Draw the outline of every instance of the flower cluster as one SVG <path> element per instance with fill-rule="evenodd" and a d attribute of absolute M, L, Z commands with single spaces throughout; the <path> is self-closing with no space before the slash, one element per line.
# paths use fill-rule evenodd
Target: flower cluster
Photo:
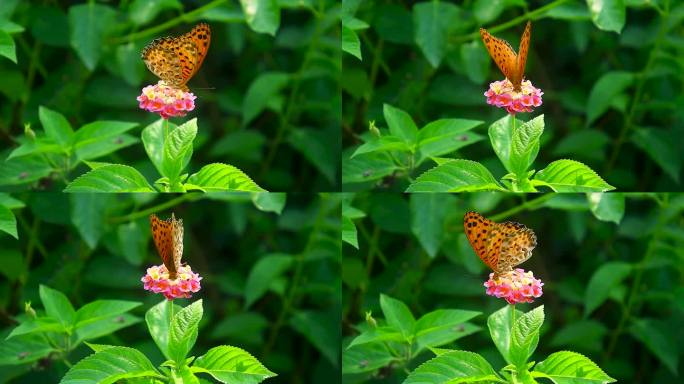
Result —
<path fill-rule="evenodd" d="M 197 97 L 192 93 L 166 85 L 164 81 L 160 81 L 156 84 L 147 86 L 142 90 L 142 94 L 137 97 L 140 108 L 151 112 L 158 113 L 162 118 L 167 119 L 170 117 L 180 117 L 185 116 L 188 112 L 193 110 L 195 106 L 194 101 Z"/>
<path fill-rule="evenodd" d="M 520 92 L 515 91 L 512 83 L 507 79 L 491 83 L 489 89 L 484 94 L 487 98 L 487 104 L 493 105 L 500 108 L 505 108 L 509 114 L 513 114 L 521 112 L 532 112 L 533 108 L 541 105 L 543 92 L 539 89 L 534 87 L 530 81 L 526 80 L 522 82 Z"/>
<path fill-rule="evenodd" d="M 487 295 L 494 296 L 498 298 L 504 298 L 509 304 L 524 303 L 532 303 L 534 299 L 539 297 L 543 294 L 542 290 L 543 282 L 539 279 L 534 278 L 532 271 L 525 272 L 523 269 L 518 268 L 512 271 L 495 277 L 495 273 L 490 273 L 488 281 L 484 283 Z"/>
<path fill-rule="evenodd" d="M 162 293 L 169 301 L 178 298 L 190 298 L 192 293 L 198 292 L 201 288 L 200 283 L 201 278 L 198 273 L 194 273 L 188 265 L 181 266 L 177 274 L 176 279 L 170 279 L 168 269 L 163 264 L 158 266 L 153 266 L 147 269 L 147 274 L 140 279 L 144 284 L 144 289 L 156 293 Z"/>

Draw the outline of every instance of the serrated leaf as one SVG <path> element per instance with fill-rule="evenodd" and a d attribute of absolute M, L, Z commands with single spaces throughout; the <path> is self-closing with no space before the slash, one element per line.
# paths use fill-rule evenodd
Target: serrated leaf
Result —
<path fill-rule="evenodd" d="M 153 377 L 162 378 L 147 357 L 137 350 L 133 348 L 123 347 L 118 346 L 109 348 L 93 354 L 83 359 L 73 366 L 61 380 L 59 384 L 80 384 L 85 382 L 92 383 L 113 383 L 119 380 L 143 377 Z"/>
<path fill-rule="evenodd" d="M 165 141 L 163 149 L 162 175 L 168 178 L 172 184 L 176 181 L 190 161 L 193 151 L 193 142 L 197 134 L 197 119 L 194 118 L 170 131 Z"/>
<path fill-rule="evenodd" d="M 122 193 L 145 192 L 155 192 L 141 173 L 134 168 L 126 165 L 116 164 L 109 164 L 101 166 L 82 175 L 67 185 L 63 192 L 75 193 L 80 192 Z"/>
<path fill-rule="evenodd" d="M 250 306 L 264 294 L 265 294 L 272 282 L 287 270 L 292 264 L 294 260 L 291 255 L 281 254 L 272 254 L 259 259 L 254 265 L 250 271 L 245 286 L 245 309 Z"/>
<path fill-rule="evenodd" d="M 523 368 L 527 364 L 527 360 L 532 354 L 536 348 L 539 340 L 539 330 L 544 321 L 543 305 L 535 308 L 516 319 L 513 330 L 512 339 L 513 343 L 511 344 L 510 355 L 513 363 L 519 368 Z"/>
<path fill-rule="evenodd" d="M 497 380 L 499 377 L 489 363 L 481 356 L 475 353 L 464 351 L 452 351 L 440 355 L 424 363 L 414 370 L 403 382 L 403 384 L 446 384 L 460 382 L 473 382 L 480 381 L 484 382 Z"/>
<path fill-rule="evenodd" d="M 544 115 L 540 115 L 533 119 L 520 125 L 516 125 L 513 130 L 511 141 L 510 160 L 511 171 L 517 175 L 524 175 L 535 160 L 539 150 L 539 140 L 544 128 Z"/>
<path fill-rule="evenodd" d="M 458 159 L 446 162 L 423 173 L 409 186 L 406 192 L 466 192 L 477 191 L 504 190 L 489 171 L 482 164 L 469 160 Z"/>
<path fill-rule="evenodd" d="M 203 166 L 199 171 L 188 178 L 187 183 L 198 186 L 207 191 L 236 191 L 259 192 L 264 192 L 265 190 L 259 186 L 248 176 L 243 172 L 237 168 L 231 165 L 220 163 L 214 163 Z"/>
<path fill-rule="evenodd" d="M 492 340 L 507 363 L 512 363 L 511 354 L 512 342 L 512 321 L 513 307 L 509 305 L 505 306 L 488 317 L 487 322 L 488 327 Z M 520 311 L 515 310 L 516 318 L 518 318 L 524 314 Z"/>
<path fill-rule="evenodd" d="M 537 173 L 532 180 L 532 185 L 539 186 L 546 186 L 557 192 L 604 192 L 616 189 L 607 183 L 594 171 L 584 164 L 573 160 L 564 159 L 552 162 L 545 168 Z"/>
<path fill-rule="evenodd" d="M 239 348 L 225 345 L 216 347 L 212 348 L 205 354 L 197 358 L 191 367 L 191 371 L 196 372 L 201 372 L 210 374 L 213 378 L 223 383 L 238 384 L 257 384 L 268 378 L 277 376 L 268 369 L 249 353 Z"/>
<path fill-rule="evenodd" d="M 167 359 L 171 359 L 168 346 L 169 344 L 171 317 L 171 313 L 178 313 L 183 308 L 170 301 L 165 299 L 154 306 L 147 311 L 145 315 L 145 319 L 150 335 L 162 353 Z M 173 305 L 173 311 L 171 308 Z"/>
<path fill-rule="evenodd" d="M 187 306 L 174 315 L 169 332 L 169 340 L 168 347 L 169 357 L 176 362 L 177 365 L 181 365 L 194 345 L 198 334 L 198 325 L 203 315 L 202 300 L 200 299 Z"/>
<path fill-rule="evenodd" d="M 557 383 L 574 383 L 578 384 L 607 383 L 611 383 L 616 381 L 599 368 L 596 364 L 586 357 L 578 353 L 567 351 L 562 351 L 551 354 L 543 361 L 536 365 L 533 372 L 533 377 L 537 373 L 543 373 L 543 377 L 547 377 Z"/>
<path fill-rule="evenodd" d="M 405 337 L 409 337 L 413 334 L 413 330 L 415 323 L 415 319 L 406 304 L 385 294 L 380 294 L 380 306 L 388 324 L 389 325 L 400 330 Z"/>
<path fill-rule="evenodd" d="M 590 279 L 587 286 L 584 297 L 585 310 L 584 315 L 586 318 L 608 298 L 611 290 L 619 285 L 632 272 L 632 265 L 624 262 L 608 262 L 601 265 L 594 273 Z"/>

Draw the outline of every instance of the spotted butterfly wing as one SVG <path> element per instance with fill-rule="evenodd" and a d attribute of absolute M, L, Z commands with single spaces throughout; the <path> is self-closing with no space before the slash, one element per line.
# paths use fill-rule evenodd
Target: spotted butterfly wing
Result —
<path fill-rule="evenodd" d="M 169 273 L 169 279 L 176 279 L 178 271 L 181 265 L 181 259 L 183 251 L 183 224 L 182 219 L 176 220 L 174 213 L 170 219 L 165 220 L 161 220 L 153 213 L 150 217 L 150 223 L 152 231 L 154 243 L 161 258 Z"/>
<path fill-rule="evenodd" d="M 142 58 L 148 69 L 168 85 L 184 90 L 188 90 L 186 83 L 192 78 L 199 69 L 207 53 L 211 39 L 211 29 L 207 23 L 199 23 L 189 32 L 178 37 L 167 37 L 155 39 L 142 50 Z"/>
<path fill-rule="evenodd" d="M 508 42 L 502 39 L 497 38 L 491 35 L 487 30 L 480 28 L 480 33 L 483 41 L 490 55 L 501 71 L 513 85 L 515 91 L 520 91 L 524 73 L 529 48 L 529 44 L 531 33 L 531 24 L 528 20 L 520 42 L 519 49 L 517 55 Z"/>
<path fill-rule="evenodd" d="M 530 258 L 536 245 L 536 236 L 532 230 L 519 223 L 513 222 L 496 223 L 475 212 L 466 212 L 464 219 L 464 230 L 470 243 L 479 258 L 498 275 L 506 273 Z"/>

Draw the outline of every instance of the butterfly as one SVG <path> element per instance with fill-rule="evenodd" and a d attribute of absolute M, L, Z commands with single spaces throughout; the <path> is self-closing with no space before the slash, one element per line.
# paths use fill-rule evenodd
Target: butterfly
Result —
<path fill-rule="evenodd" d="M 199 23 L 189 32 L 177 37 L 167 37 L 155 39 L 142 50 L 141 56 L 148 69 L 168 85 L 188 92 L 186 84 L 199 69 L 207 53 L 211 39 L 211 29 L 207 23 Z"/>
<path fill-rule="evenodd" d="M 480 33 L 483 41 L 489 53 L 501 71 L 513 85 L 515 91 L 520 92 L 529 48 L 529 44 L 531 32 L 531 23 L 528 21 L 522 36 L 517 56 L 509 43 L 504 40 L 492 36 L 487 30 L 480 28 Z"/>
<path fill-rule="evenodd" d="M 150 215 L 150 223 L 155 245 L 160 256 L 169 273 L 169 277 L 172 281 L 177 278 L 177 273 L 181 266 L 181 259 L 183 252 L 183 236 L 184 232 L 182 219 L 176 220 L 175 216 L 172 212 L 171 218 L 166 220 L 161 220 L 154 214 Z"/>
<path fill-rule="evenodd" d="M 495 277 L 512 271 L 514 267 L 522 263 L 530 258 L 533 250 L 537 244 L 536 236 L 533 231 L 522 224 L 510 221 L 499 223 L 490 220 L 475 212 L 471 211 L 464 214 L 464 231 L 473 249 L 480 259 L 495 272 Z"/>

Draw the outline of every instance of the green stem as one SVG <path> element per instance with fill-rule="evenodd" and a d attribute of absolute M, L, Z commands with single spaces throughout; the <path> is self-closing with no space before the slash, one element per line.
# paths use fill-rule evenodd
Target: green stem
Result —
<path fill-rule="evenodd" d="M 489 33 L 495 33 L 504 30 L 528 20 L 534 19 L 546 12 L 568 1 L 569 0 L 557 0 L 553 2 L 517 17 L 509 21 L 488 29 Z M 465 35 L 456 36 L 450 39 L 450 43 L 458 44 L 479 38 L 480 35 L 479 30 Z"/>
<path fill-rule="evenodd" d="M 151 207 L 141 211 L 131 213 L 127 215 L 110 218 L 109 222 L 113 224 L 131 221 L 140 218 L 148 216 L 153 213 L 167 209 L 175 206 L 183 202 L 188 201 L 193 201 L 202 197 L 200 195 L 188 194 L 183 194 L 178 197 Z"/>
<path fill-rule="evenodd" d="M 625 119 L 617 140 L 606 167 L 606 173 L 610 172 L 614 167 L 620 152 L 621 148 L 625 141 L 629 132 L 633 126 L 637 108 L 640 104 L 640 100 L 642 96 L 645 81 L 654 63 L 661 44 L 666 32 L 667 21 L 669 14 L 669 2 L 665 1 L 664 11 L 656 40 L 652 49 L 649 54 L 649 58 L 645 67 L 637 76 L 637 82 L 634 96 L 627 115 Z"/>
<path fill-rule="evenodd" d="M 515 214 L 522 211 L 529 209 L 535 208 L 550 199 L 557 195 L 554 193 L 547 193 L 536 198 L 523 203 L 503 212 L 497 214 L 490 217 L 490 220 L 499 221 Z"/>
<path fill-rule="evenodd" d="M 138 32 L 132 33 L 124 37 L 115 38 L 111 40 L 111 43 L 115 45 L 133 41 L 147 37 L 156 35 L 174 26 L 186 21 L 191 21 L 197 15 L 228 2 L 227 0 L 215 0 L 207 4 L 194 10 L 155 26 Z M 237 18 L 234 20 L 228 20 L 229 23 L 231 21 L 236 22 L 244 22 L 244 18 Z"/>

